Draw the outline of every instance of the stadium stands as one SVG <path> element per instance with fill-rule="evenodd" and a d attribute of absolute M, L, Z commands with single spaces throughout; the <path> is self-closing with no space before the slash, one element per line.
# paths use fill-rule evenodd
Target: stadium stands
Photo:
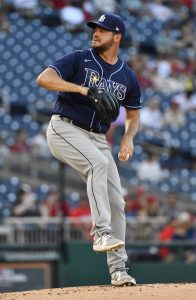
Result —
<path fill-rule="evenodd" d="M 12 11 L 7 15 L 10 26 L 10 32 L 0 31 L 0 59 L 1 63 L 0 74 L 0 90 L 5 90 L 9 96 L 10 107 L 9 111 L 0 107 L 0 120 L 1 136 L 8 147 L 13 143 L 13 136 L 16 129 L 24 128 L 27 132 L 29 146 L 32 138 L 40 131 L 42 123 L 38 117 L 39 112 L 48 116 L 55 100 L 57 94 L 45 90 L 37 86 L 35 80 L 38 74 L 53 61 L 65 54 L 75 49 L 82 49 L 90 46 L 90 36 L 88 30 L 84 31 L 71 33 L 66 31 L 63 25 L 47 27 L 38 17 L 31 19 L 25 19 L 16 11 Z M 163 127 L 158 134 L 149 129 L 141 130 L 135 141 L 136 145 L 133 159 L 124 164 L 117 162 L 124 186 L 130 189 L 134 188 L 139 184 L 147 185 L 150 189 L 155 187 L 149 182 L 139 182 L 136 173 L 137 165 L 146 157 L 146 149 L 151 149 L 159 154 L 159 161 L 163 168 L 167 170 L 166 174 L 156 187 L 160 193 L 166 193 L 170 191 L 186 195 L 187 201 L 196 201 L 196 194 L 195 190 L 196 184 L 195 162 L 196 148 L 196 110 L 186 113 L 186 124 L 182 129 L 174 126 Z M 120 1 L 119 12 L 126 22 L 128 34 L 126 46 L 123 46 L 120 53 L 123 59 L 127 61 L 135 52 L 144 51 L 148 58 L 148 65 L 153 64 L 154 56 L 149 51 L 153 50 L 156 39 L 165 27 L 165 23 L 160 20 L 154 19 L 147 15 L 135 15 L 126 10 L 122 1 Z M 15 199 L 15 194 L 24 177 L 19 175 L 15 177 L 6 178 L 5 173 L 6 166 L 1 161 L 0 168 L 1 173 L 0 182 L 0 197 L 1 217 L 6 217 L 10 215 L 10 208 Z M 156 96 L 160 103 L 160 108 L 162 112 L 168 108 L 171 100 L 175 93 L 151 88 L 141 90 L 144 106 L 148 103 L 149 98 Z M 123 131 L 123 126 L 117 126 L 113 142 L 113 154 L 117 158 L 118 147 Z M 177 148 L 180 153 L 180 168 L 177 160 L 175 169 L 174 160 L 172 169 L 168 164 L 171 148 Z M 48 183 L 35 186 L 35 191 L 38 200 L 42 200 L 48 194 Z M 48 161 L 48 167 L 52 161 Z"/>

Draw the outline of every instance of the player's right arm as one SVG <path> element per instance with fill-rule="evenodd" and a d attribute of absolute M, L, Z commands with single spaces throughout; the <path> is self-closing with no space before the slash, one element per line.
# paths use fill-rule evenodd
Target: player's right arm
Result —
<path fill-rule="evenodd" d="M 38 85 L 48 90 L 50 90 L 59 92 L 63 92 L 80 93 L 80 94 L 85 96 L 87 95 L 88 87 L 78 85 L 64 80 L 59 76 L 55 70 L 49 67 L 43 71 L 38 77 L 36 81 Z"/>

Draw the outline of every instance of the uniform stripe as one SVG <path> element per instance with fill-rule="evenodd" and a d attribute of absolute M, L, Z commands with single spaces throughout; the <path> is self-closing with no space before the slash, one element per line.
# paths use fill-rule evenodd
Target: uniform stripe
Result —
<path fill-rule="evenodd" d="M 91 54 L 96 63 L 98 64 L 101 69 L 102 75 L 101 73 L 101 78 L 103 78 L 103 69 L 101 65 L 96 59 L 93 54 L 91 48 L 90 50 Z"/>
<path fill-rule="evenodd" d="M 95 61 L 99 66 L 101 70 L 101 79 L 103 76 L 103 69 L 99 62 L 97 61 L 93 54 L 91 49 L 89 49 L 90 52 L 92 56 Z M 92 126 L 94 119 L 95 115 L 95 111 L 94 111 L 91 123 L 91 127 Z M 100 125 L 100 129 L 101 129 L 101 125 L 99 124 Z"/>
<path fill-rule="evenodd" d="M 60 72 L 55 66 L 51 65 L 49 65 L 49 67 L 54 69 L 58 74 L 62 79 L 62 76 Z"/>
<path fill-rule="evenodd" d="M 94 119 L 95 115 L 95 111 L 94 109 L 92 120 L 90 126 L 91 129 Z"/>
<path fill-rule="evenodd" d="M 98 206 L 94 192 L 93 185 L 93 166 L 89 159 L 78 149 L 69 142 L 61 135 L 58 133 L 57 132 L 54 128 L 51 120 L 51 124 L 52 128 L 56 135 L 57 135 L 62 139 L 74 149 L 78 152 L 87 160 L 91 167 L 92 175 L 91 182 L 92 192 L 94 199 L 96 205 L 97 211 L 100 217 L 100 212 L 98 208 Z M 96 227 L 96 224 L 95 225 Z"/>
<path fill-rule="evenodd" d="M 137 109 L 142 108 L 141 104 L 140 106 L 130 106 L 124 105 L 124 107 L 128 108 Z"/>
<path fill-rule="evenodd" d="M 118 70 L 117 70 L 110 75 L 109 80 L 111 80 L 111 77 L 115 74 L 121 70 L 124 64 L 124 62 L 122 62 L 122 63 Z"/>

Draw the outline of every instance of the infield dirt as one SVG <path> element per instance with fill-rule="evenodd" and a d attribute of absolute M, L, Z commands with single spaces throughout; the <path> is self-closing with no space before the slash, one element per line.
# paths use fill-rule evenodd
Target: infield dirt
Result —
<path fill-rule="evenodd" d="M 6 293 L 0 293 L 0 300 L 64 300 L 68 299 L 73 300 L 134 300 L 186 300 L 196 300 L 196 282 L 191 284 L 160 284 L 138 285 L 134 287 L 123 287 L 101 286 L 91 286 L 73 287 L 50 289 L 27 291 L 22 292 Z"/>

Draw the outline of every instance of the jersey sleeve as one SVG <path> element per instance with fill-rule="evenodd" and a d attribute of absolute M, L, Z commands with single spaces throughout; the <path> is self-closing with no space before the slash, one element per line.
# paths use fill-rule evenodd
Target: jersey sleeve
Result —
<path fill-rule="evenodd" d="M 122 107 L 123 106 L 128 109 L 141 109 L 142 105 L 141 100 L 141 90 L 136 76 L 133 72 L 132 75 L 131 85 L 125 98 L 122 103 Z"/>
<path fill-rule="evenodd" d="M 49 65 L 49 67 L 54 69 L 61 78 L 65 80 L 70 80 L 74 74 L 76 70 L 77 65 L 79 62 L 79 56 L 77 52 L 73 52 L 63 56 L 63 57 L 54 63 Z"/>

